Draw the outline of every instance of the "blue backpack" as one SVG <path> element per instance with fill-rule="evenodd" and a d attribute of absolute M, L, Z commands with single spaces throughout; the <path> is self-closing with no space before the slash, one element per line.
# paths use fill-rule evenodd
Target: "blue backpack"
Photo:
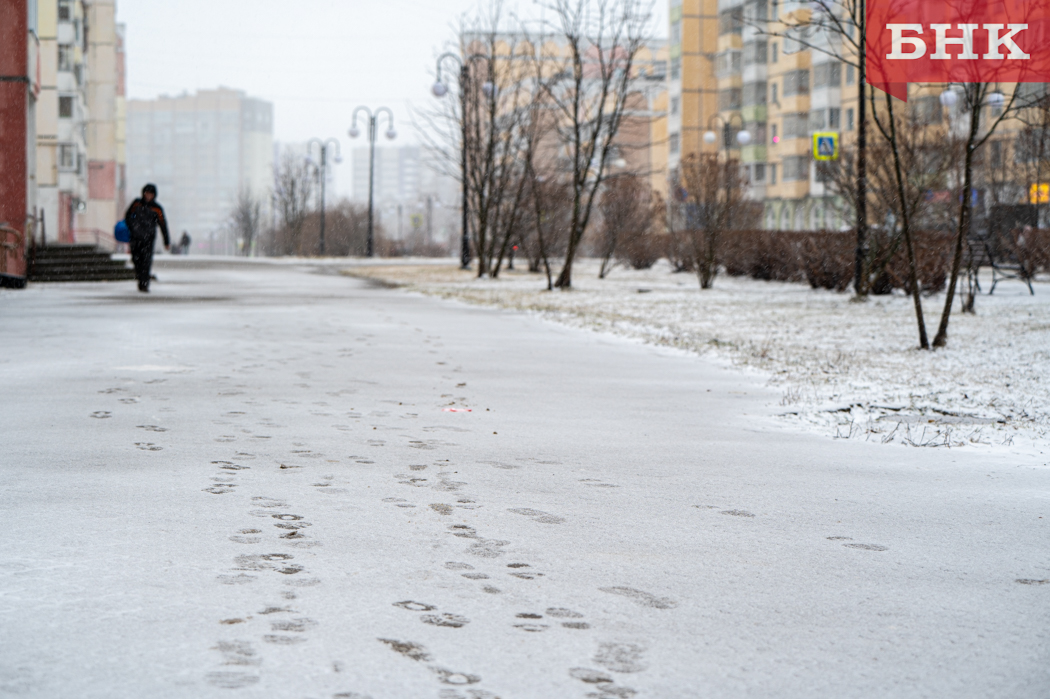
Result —
<path fill-rule="evenodd" d="M 114 237 L 117 242 L 124 243 L 128 243 L 130 240 L 130 231 L 125 221 L 121 220 L 115 225 L 114 232 Z"/>

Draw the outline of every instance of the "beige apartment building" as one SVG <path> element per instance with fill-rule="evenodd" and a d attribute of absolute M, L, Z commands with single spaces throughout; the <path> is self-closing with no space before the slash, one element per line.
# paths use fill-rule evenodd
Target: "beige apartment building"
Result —
<path fill-rule="evenodd" d="M 612 156 L 609 160 L 610 173 L 627 171 L 646 177 L 652 189 L 667 198 L 668 190 L 668 43 L 657 39 L 649 41 L 637 51 L 633 65 L 633 80 Z M 460 37 L 463 55 L 495 55 L 498 67 L 497 72 L 508 82 L 529 82 L 535 51 L 547 64 L 542 69 L 553 71 L 564 70 L 571 55 L 571 48 L 560 37 L 545 37 L 542 45 L 534 45 L 524 33 L 502 32 L 494 37 L 483 33 L 466 33 Z M 565 153 L 551 153 L 552 157 L 563 157 Z M 547 144 L 553 147 L 553 140 Z"/>
<path fill-rule="evenodd" d="M 44 0 L 38 4 L 38 27 L 40 46 L 40 91 L 36 112 L 38 235 L 50 243 L 94 242 L 112 247 L 112 228 L 123 213 L 123 113 L 124 77 L 123 26 L 116 24 L 114 0 Z"/>
<path fill-rule="evenodd" d="M 771 0 L 670 0 L 669 144 L 668 177 L 673 181 L 678 164 L 691 153 L 724 151 L 741 162 L 750 185 L 749 198 L 761 206 L 761 225 L 769 230 L 840 229 L 852 225 L 840 204 L 820 180 L 811 155 L 813 132 L 837 132 L 847 143 L 855 135 L 857 91 L 855 69 L 795 40 L 778 36 L 786 27 L 784 22 L 809 11 L 808 3 Z M 806 36 L 806 43 L 831 41 L 826 37 Z M 703 139 L 707 132 L 714 132 L 715 138 Z M 833 54 L 842 50 L 827 44 Z"/>

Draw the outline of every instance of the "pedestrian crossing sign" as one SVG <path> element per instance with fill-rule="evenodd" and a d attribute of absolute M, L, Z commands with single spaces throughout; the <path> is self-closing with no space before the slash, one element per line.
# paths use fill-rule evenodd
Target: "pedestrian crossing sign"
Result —
<path fill-rule="evenodd" d="M 839 134 L 835 132 L 818 132 L 813 134 L 813 156 L 815 160 L 822 161 L 826 161 L 837 160 L 839 156 Z"/>

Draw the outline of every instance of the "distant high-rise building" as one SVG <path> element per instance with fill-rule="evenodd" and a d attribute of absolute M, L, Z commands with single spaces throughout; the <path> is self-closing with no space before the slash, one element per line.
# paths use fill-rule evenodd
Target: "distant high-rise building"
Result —
<path fill-rule="evenodd" d="M 242 91 L 220 88 L 174 97 L 163 96 L 153 100 L 132 100 L 128 102 L 127 130 L 128 190 L 134 196 L 147 181 L 156 184 L 159 190 L 158 199 L 165 207 L 173 235 L 185 230 L 197 241 L 204 241 L 212 234 L 225 228 L 241 191 L 248 191 L 261 202 L 265 220 L 269 214 L 269 190 L 272 180 L 273 150 L 273 107 L 271 103 L 248 97 Z M 208 249 L 195 244 L 195 250 Z"/>
<path fill-rule="evenodd" d="M 421 171 L 421 149 L 417 146 L 404 146 L 400 147 L 376 147 L 375 152 L 375 163 L 373 193 L 374 200 L 378 203 L 416 201 L 420 195 Z M 353 150 L 352 199 L 362 203 L 368 199 L 369 155 L 369 147 L 360 147 Z"/>

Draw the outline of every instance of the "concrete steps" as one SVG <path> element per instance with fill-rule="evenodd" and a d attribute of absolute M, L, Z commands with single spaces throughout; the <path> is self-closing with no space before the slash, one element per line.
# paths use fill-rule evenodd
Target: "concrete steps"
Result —
<path fill-rule="evenodd" d="M 123 281 L 134 280 L 134 270 L 121 260 L 113 260 L 108 252 L 101 250 L 96 245 L 80 244 L 72 245 L 51 245 L 36 248 L 33 264 L 29 276 L 30 282 L 76 282 L 99 281 Z"/>

